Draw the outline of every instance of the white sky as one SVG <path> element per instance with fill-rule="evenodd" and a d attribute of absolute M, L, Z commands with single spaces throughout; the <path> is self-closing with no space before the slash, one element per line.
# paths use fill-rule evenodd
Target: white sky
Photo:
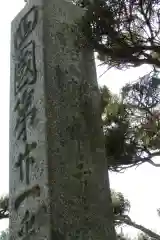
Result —
<path fill-rule="evenodd" d="M 122 174 L 110 174 L 111 187 L 116 190 L 122 192 L 131 202 L 132 207 L 131 208 L 130 215 L 136 222 L 154 230 L 159 231 L 160 218 L 157 217 L 156 210 L 160 205 L 160 192 L 157 187 L 160 180 L 160 170 L 149 165 L 149 164 L 145 164 L 136 169 L 131 169 Z M 1 55 L 0 59 L 2 91 L 0 95 L 0 106 L 1 110 L 0 127 L 0 131 L 1 135 L 0 139 L 1 153 L 0 164 L 1 168 L 0 173 L 0 195 L 8 193 L 9 165 L 9 92 L 10 70 L 10 25 L 11 21 L 24 5 L 24 0 L 17 0 L 15 1 L 11 0 L 9 1 L 1 1 L 0 16 L 0 51 Z M 125 71 L 111 70 L 98 79 L 100 85 L 106 84 L 113 92 L 118 93 L 119 90 L 126 82 L 135 80 L 144 74 L 149 70 L 146 65 L 136 70 L 134 69 Z M 0 231 L 8 227 L 8 220 L 0 220 Z M 98 67 L 97 72 L 99 76 L 106 70 L 102 67 Z M 130 234 L 134 235 L 135 231 L 127 228 Z"/>

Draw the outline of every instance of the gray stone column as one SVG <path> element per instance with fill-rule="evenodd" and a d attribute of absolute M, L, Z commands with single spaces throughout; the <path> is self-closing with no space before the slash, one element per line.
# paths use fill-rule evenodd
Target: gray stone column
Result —
<path fill-rule="evenodd" d="M 10 226 L 10 239 L 21 239 L 25 240 L 34 239 L 40 240 L 63 239 L 76 239 L 75 236 L 83 237 L 80 239 L 114 239 L 114 235 L 109 188 L 108 174 L 104 174 L 107 168 L 105 160 L 99 106 L 99 94 L 96 76 L 95 66 L 92 53 L 88 49 L 82 50 L 77 44 L 78 29 L 74 22 L 82 16 L 83 11 L 74 5 L 63 0 L 31 0 L 12 22 L 11 57 L 10 126 Z"/>

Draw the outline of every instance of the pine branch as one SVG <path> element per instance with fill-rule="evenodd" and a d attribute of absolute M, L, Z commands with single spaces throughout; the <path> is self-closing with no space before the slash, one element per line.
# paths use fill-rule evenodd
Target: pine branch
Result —
<path fill-rule="evenodd" d="M 128 225 L 129 226 L 131 226 L 141 231 L 146 234 L 150 237 L 155 239 L 160 240 L 160 235 L 159 235 L 147 228 L 141 225 L 134 222 L 127 216 L 119 216 L 115 218 L 115 222 L 120 223 L 124 223 Z"/>

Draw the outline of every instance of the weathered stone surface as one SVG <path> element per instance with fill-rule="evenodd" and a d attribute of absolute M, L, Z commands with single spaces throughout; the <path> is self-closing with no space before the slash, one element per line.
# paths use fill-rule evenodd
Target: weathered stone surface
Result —
<path fill-rule="evenodd" d="M 83 12 L 75 6 L 63 0 L 30 0 L 23 10 L 19 13 L 12 23 L 11 58 L 11 93 L 10 116 L 10 239 L 60 239 L 71 239 L 77 235 L 83 235 L 82 239 L 114 239 L 111 208 L 106 206 L 111 204 L 108 188 L 108 174 L 104 175 L 106 168 L 99 109 L 99 94 L 94 63 L 92 53 L 88 50 L 81 49 L 76 45 L 77 31 L 75 21 L 82 16 Z"/>

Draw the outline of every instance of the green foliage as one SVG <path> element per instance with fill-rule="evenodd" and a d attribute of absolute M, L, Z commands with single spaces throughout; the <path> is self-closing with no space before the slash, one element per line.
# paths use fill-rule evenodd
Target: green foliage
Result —
<path fill-rule="evenodd" d="M 126 199 L 124 197 L 122 193 L 120 192 L 116 192 L 113 190 L 111 190 L 112 205 L 114 214 L 114 216 L 120 216 L 128 214 L 130 209 L 130 202 Z"/>
<path fill-rule="evenodd" d="M 6 230 L 1 232 L 0 235 L 0 240 L 9 240 L 9 230 L 7 228 Z"/>
<path fill-rule="evenodd" d="M 159 150 L 160 146 L 160 142 L 159 138 L 160 134 L 160 113 L 159 109 L 160 93 L 159 89 L 160 83 L 160 79 L 156 76 L 152 74 L 148 74 L 148 75 L 140 79 L 140 81 L 134 84 L 130 85 L 129 84 L 123 89 L 123 93 L 124 101 L 132 111 L 132 121 L 136 130 L 139 146 L 145 155 L 146 156 L 150 157 L 152 151 Z"/>
<path fill-rule="evenodd" d="M 138 66 L 145 63 L 159 67 L 160 65 L 160 38 L 159 40 L 160 30 L 159 24 L 160 18 L 160 6 L 158 0 L 151 0 L 141 1 L 137 0 L 133 1 L 127 0 L 75 0 L 76 4 L 87 9 L 86 14 L 82 22 L 81 27 L 83 33 L 86 38 L 88 43 L 93 49 L 99 53 L 99 59 L 111 66 L 115 66 L 119 68 L 133 66 Z"/>
<path fill-rule="evenodd" d="M 102 112 L 103 126 L 105 139 L 106 155 L 108 162 L 110 170 L 118 171 L 123 169 L 127 167 L 134 166 L 146 162 L 152 163 L 154 166 L 153 157 L 160 155 L 160 114 L 159 109 L 160 93 L 159 88 L 160 84 L 160 80 L 156 72 L 152 72 L 141 78 L 136 82 L 132 84 L 128 84 L 123 88 L 119 97 L 112 95 L 106 87 L 100 88 L 102 103 Z"/>
<path fill-rule="evenodd" d="M 117 234 L 117 240 L 131 240 L 131 238 L 126 235 L 122 232 L 123 233 Z"/>
<path fill-rule="evenodd" d="M 137 240 L 154 240 L 154 239 L 150 237 L 143 233 L 141 233 L 137 236 Z"/>
<path fill-rule="evenodd" d="M 8 208 L 9 200 L 8 196 L 3 196 L 5 197 L 1 197 L 0 200 L 0 220 L 6 218 L 10 217 L 9 216 L 9 213 Z"/>
<path fill-rule="evenodd" d="M 157 240 L 154 238 L 154 239 L 146 235 L 146 234 L 141 233 L 136 236 L 138 237 L 135 237 L 134 240 Z M 126 236 L 123 232 L 119 234 L 117 234 L 117 240 L 132 240 L 134 239 L 132 238 L 130 238 L 127 234 Z"/>

